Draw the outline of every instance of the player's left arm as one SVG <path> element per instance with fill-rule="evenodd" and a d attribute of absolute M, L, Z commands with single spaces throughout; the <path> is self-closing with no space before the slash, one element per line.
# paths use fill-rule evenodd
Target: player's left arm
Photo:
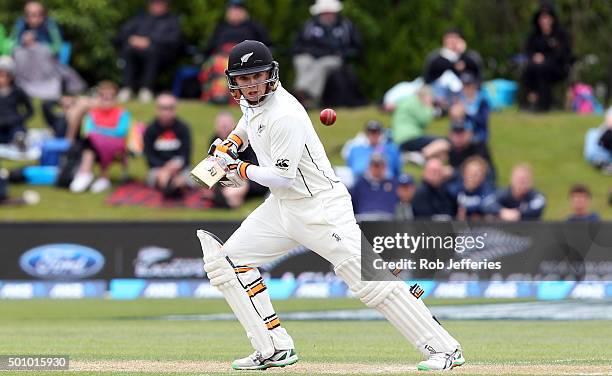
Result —
<path fill-rule="evenodd" d="M 293 185 L 295 179 L 297 174 L 298 165 L 305 147 L 306 133 L 306 127 L 299 118 L 291 116 L 285 116 L 274 122 L 269 132 L 272 161 L 273 165 L 264 167 L 249 164 L 245 162 L 240 163 L 238 167 L 238 171 L 241 177 L 252 180 L 264 186 L 275 188 L 279 187 L 287 188 Z"/>

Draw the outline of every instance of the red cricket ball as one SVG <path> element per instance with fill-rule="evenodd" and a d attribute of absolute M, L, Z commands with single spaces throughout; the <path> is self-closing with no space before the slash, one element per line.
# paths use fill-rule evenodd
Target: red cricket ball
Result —
<path fill-rule="evenodd" d="M 330 126 L 334 124 L 336 120 L 336 113 L 333 109 L 328 108 L 324 109 L 320 112 L 320 119 L 321 123 L 327 126 Z"/>

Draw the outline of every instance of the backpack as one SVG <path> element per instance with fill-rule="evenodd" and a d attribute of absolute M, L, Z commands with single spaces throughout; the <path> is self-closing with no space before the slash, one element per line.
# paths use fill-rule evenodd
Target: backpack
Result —
<path fill-rule="evenodd" d="M 82 153 L 84 149 L 82 142 L 76 141 L 65 154 L 60 157 L 59 166 L 58 164 L 59 172 L 55 184 L 57 187 L 68 188 L 74 177 L 79 167 L 81 160 Z"/>
<path fill-rule="evenodd" d="M 572 111 L 581 114 L 590 114 L 594 113 L 601 114 L 603 111 L 601 104 L 597 100 L 594 95 L 593 88 L 589 85 L 582 83 L 576 83 L 571 89 L 571 105 Z"/>

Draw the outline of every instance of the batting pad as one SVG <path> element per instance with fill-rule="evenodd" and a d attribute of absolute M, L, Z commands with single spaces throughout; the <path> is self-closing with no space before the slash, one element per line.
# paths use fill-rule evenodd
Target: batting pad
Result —
<path fill-rule="evenodd" d="M 405 282 L 401 281 L 361 281 L 361 259 L 358 255 L 344 261 L 335 267 L 335 271 L 347 284 L 352 292 L 364 303 L 369 307 L 374 308 L 386 317 L 389 322 L 411 343 L 426 357 L 434 353 L 442 352 L 449 353 L 454 351 L 461 346 L 434 318 L 429 310 L 421 300 L 413 295 Z"/>
<path fill-rule="evenodd" d="M 252 345 L 255 350 L 259 351 L 264 359 L 271 357 L 275 353 L 274 345 L 265 325 L 234 271 L 233 267 L 225 256 L 221 250 L 221 242 L 213 235 L 203 230 L 198 230 L 197 235 L 200 241 L 203 253 L 204 267 L 211 284 L 217 288 L 224 296 L 228 304 L 247 333 Z"/>
<path fill-rule="evenodd" d="M 287 332 L 281 325 L 281 323 L 272 305 L 270 297 L 265 284 L 258 269 L 254 267 L 244 266 L 238 266 L 234 265 L 234 271 L 241 283 L 244 287 L 256 310 L 266 326 L 274 344 L 275 350 L 286 350 L 294 348 L 294 344 L 292 339 Z"/>

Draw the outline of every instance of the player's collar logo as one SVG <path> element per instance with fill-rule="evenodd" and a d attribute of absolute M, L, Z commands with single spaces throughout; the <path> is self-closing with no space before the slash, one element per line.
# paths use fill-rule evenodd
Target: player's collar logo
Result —
<path fill-rule="evenodd" d="M 252 52 L 244 55 L 240 58 L 241 62 L 240 66 L 241 66 L 245 63 L 248 62 L 249 58 L 253 55 L 254 52 Z"/>
<path fill-rule="evenodd" d="M 257 134 L 259 137 L 265 128 L 265 123 L 264 125 L 263 123 L 259 125 L 257 130 Z"/>

